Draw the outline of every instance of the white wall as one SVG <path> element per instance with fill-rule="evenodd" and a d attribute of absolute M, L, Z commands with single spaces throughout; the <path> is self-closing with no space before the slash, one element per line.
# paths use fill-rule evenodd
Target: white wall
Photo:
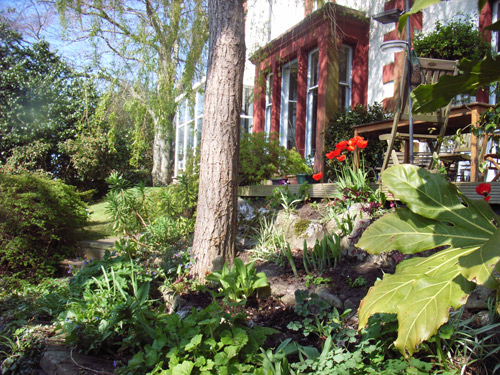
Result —
<path fill-rule="evenodd" d="M 258 49 L 263 46 L 300 22 L 304 17 L 304 0 L 248 0 L 246 32 L 247 58 Z M 393 82 L 383 85 L 382 80 L 383 66 L 394 61 L 394 54 L 380 52 L 380 46 L 384 39 L 384 35 L 394 29 L 395 24 L 382 25 L 370 18 L 368 90 L 368 103 L 381 102 L 385 98 L 394 96 L 394 86 Z M 467 0 L 455 0 L 451 1 L 445 1 L 431 6 L 423 10 L 423 31 L 428 32 L 434 29 L 435 21 L 439 20 L 444 23 L 458 14 L 466 16 L 472 16 L 478 20 L 477 1 Z M 384 11 L 384 4 L 387 0 L 336 0 L 337 4 L 364 12 L 370 17 Z M 254 78 L 255 68 L 253 64 L 247 60 L 245 71 L 245 84 L 252 85 Z"/>

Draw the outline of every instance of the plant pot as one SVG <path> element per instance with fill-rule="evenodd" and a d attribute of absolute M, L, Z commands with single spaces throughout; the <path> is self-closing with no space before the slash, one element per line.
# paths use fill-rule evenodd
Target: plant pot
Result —
<path fill-rule="evenodd" d="M 280 178 L 276 178 L 272 179 L 272 184 L 275 185 L 286 185 L 287 183 L 287 178 L 282 177 Z"/>
<path fill-rule="evenodd" d="M 306 178 L 307 175 L 305 174 L 297 174 L 296 176 L 298 183 L 298 184 L 302 184 L 306 182 L 307 181 Z"/>
<path fill-rule="evenodd" d="M 318 183 L 318 181 L 315 181 L 312 176 L 311 174 L 297 174 L 296 176 L 299 184 L 307 183 L 312 184 Z"/>

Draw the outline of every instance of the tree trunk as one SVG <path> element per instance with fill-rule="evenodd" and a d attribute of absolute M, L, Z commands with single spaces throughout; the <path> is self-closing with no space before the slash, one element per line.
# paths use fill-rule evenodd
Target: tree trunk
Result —
<path fill-rule="evenodd" d="M 193 247 L 196 261 L 191 273 L 201 281 L 211 269 L 214 259 L 231 261 L 234 257 L 237 228 L 237 184 L 240 126 L 240 118 L 244 66 L 245 62 L 244 13 L 242 0 L 209 0 L 208 8 L 209 20 L 209 54 L 200 157 L 200 177 L 198 205 Z"/>
<path fill-rule="evenodd" d="M 169 141 L 160 128 L 156 127 L 154 136 L 153 151 L 153 165 L 151 174 L 154 187 L 155 186 L 166 186 L 170 182 L 171 168 L 171 159 L 170 154 L 171 146 L 169 145 Z"/>

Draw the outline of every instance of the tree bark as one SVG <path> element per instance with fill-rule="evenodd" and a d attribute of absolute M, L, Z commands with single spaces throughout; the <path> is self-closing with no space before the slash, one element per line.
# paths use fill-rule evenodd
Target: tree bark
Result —
<path fill-rule="evenodd" d="M 232 261 L 235 253 L 235 240 L 237 232 L 237 184 L 240 126 L 240 116 L 242 96 L 243 74 L 245 61 L 244 12 L 242 0 L 209 0 L 208 6 L 209 22 L 209 54 L 200 157 L 200 175 L 199 194 L 193 247 L 195 258 L 192 274 L 201 281 L 212 268 L 214 259 Z"/>
<path fill-rule="evenodd" d="M 171 169 L 171 147 L 168 140 L 164 135 L 163 131 L 157 128 L 154 134 L 153 153 L 153 165 L 151 174 L 152 176 L 152 181 L 154 186 L 165 186 L 170 183 L 172 167 Z"/>

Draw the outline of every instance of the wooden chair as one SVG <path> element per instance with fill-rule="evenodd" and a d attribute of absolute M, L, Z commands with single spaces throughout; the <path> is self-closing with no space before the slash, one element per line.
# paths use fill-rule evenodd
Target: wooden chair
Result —
<path fill-rule="evenodd" d="M 379 139 L 387 141 L 388 145 L 381 171 L 384 171 L 387 167 L 392 156 L 394 162 L 394 143 L 397 138 L 401 139 L 407 142 L 410 134 L 397 132 L 400 121 L 409 121 L 407 89 L 408 81 L 408 59 L 405 59 L 396 106 L 391 133 L 381 135 Z M 442 140 L 446 132 L 451 105 L 451 102 L 446 106 L 433 113 L 421 114 L 413 114 L 412 116 L 414 123 L 425 124 L 428 129 L 435 128 L 435 133 L 431 135 L 431 132 L 423 133 L 420 125 L 421 132 L 413 134 L 413 139 L 426 142 L 429 146 L 431 154 L 439 155 L 439 151 Z M 419 72 L 415 68 L 412 74 L 412 82 L 414 77 L 420 78 L 420 84 L 432 84 L 437 82 L 442 75 L 458 75 L 457 65 L 458 61 L 424 58 L 419 58 Z"/>

